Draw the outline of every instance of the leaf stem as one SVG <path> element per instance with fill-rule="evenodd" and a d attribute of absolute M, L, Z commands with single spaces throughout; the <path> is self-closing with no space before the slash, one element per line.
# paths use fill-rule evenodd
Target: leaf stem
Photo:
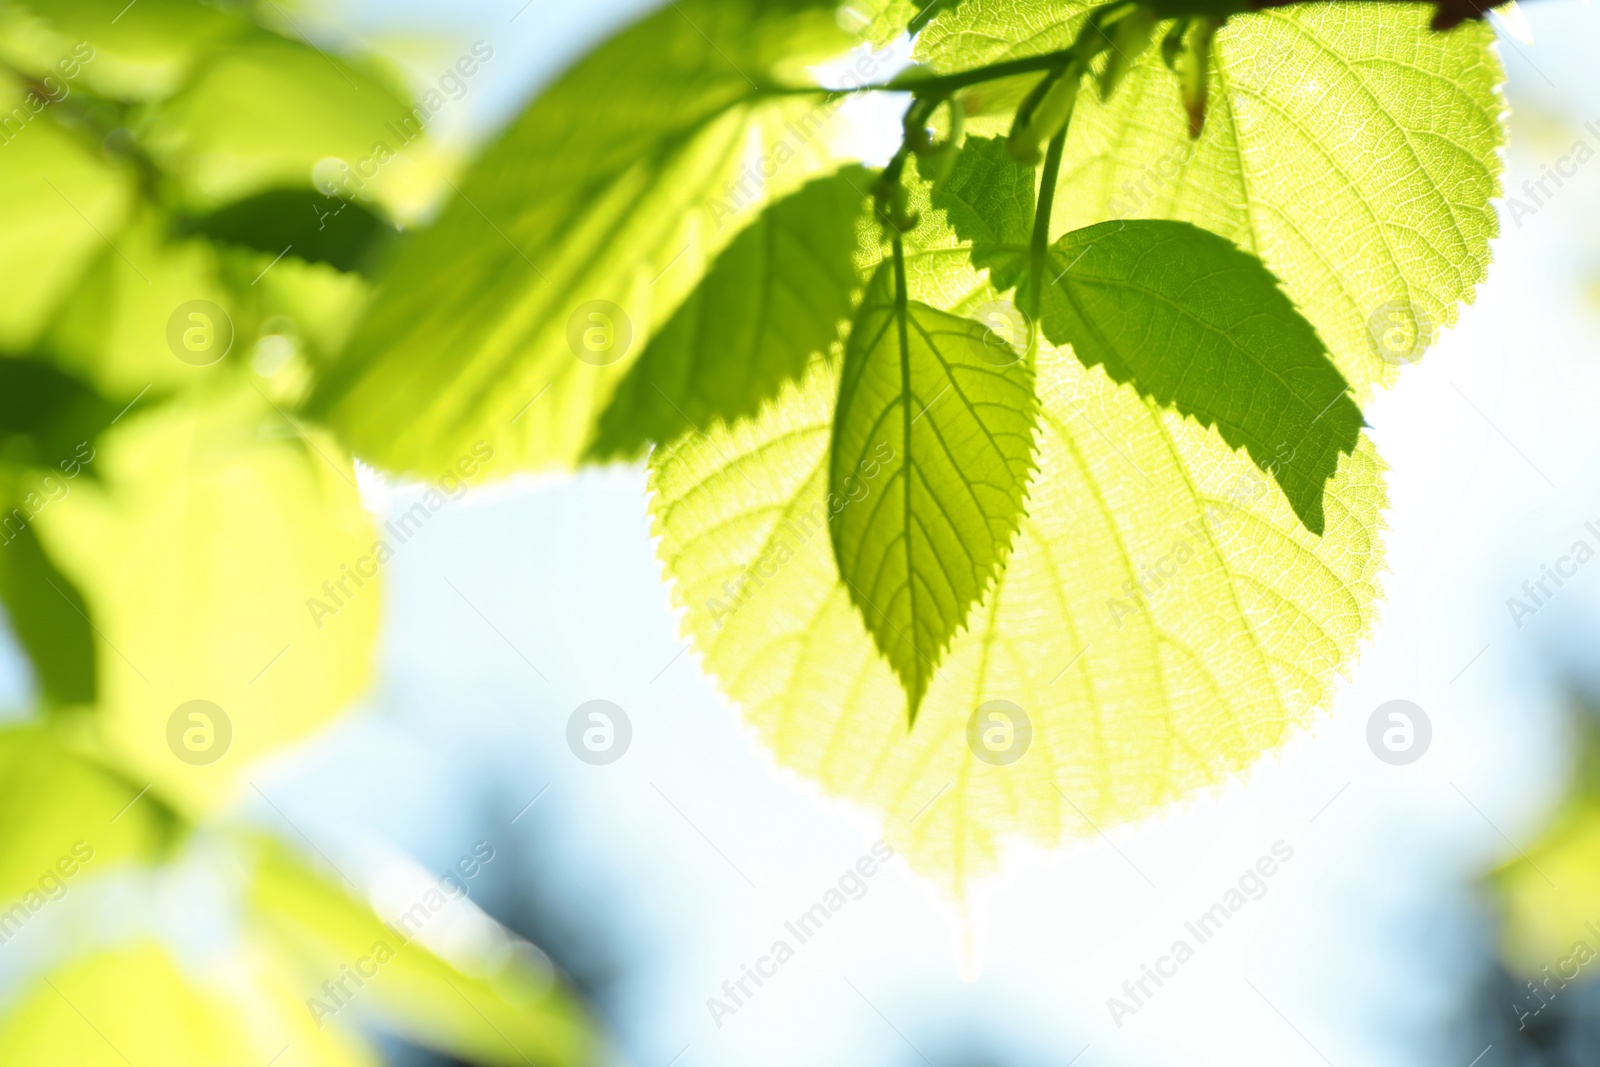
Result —
<path fill-rule="evenodd" d="M 909 344 L 909 313 L 903 236 L 897 229 L 892 235 L 892 248 L 895 284 L 895 314 L 898 333 L 900 360 L 904 462 L 909 466 L 913 454 L 911 449 L 912 429 L 915 419 L 912 413 L 913 399 Z M 916 618 L 915 572 L 911 537 L 908 532 L 905 541 L 905 560 L 912 619 Z M 912 479 L 908 470 L 904 483 L 904 506 L 907 524 L 913 514 L 911 493 Z M 919 699 L 908 692 L 908 729 L 914 727 Z M 912 654 L 918 656 L 913 625 L 913 636 L 910 642 Z"/>
<path fill-rule="evenodd" d="M 1064 127 L 1050 140 L 1044 161 L 1031 243 L 1029 292 L 1027 313 L 1036 333 L 1042 298 L 1044 269 L 1048 257 L 1050 224 L 1055 192 L 1068 126 Z"/>

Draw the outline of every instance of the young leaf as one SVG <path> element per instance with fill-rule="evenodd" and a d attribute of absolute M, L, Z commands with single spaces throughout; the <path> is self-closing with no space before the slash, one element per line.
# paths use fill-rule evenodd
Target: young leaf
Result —
<path fill-rule="evenodd" d="M 631 27 L 590 54 L 530 106 L 450 195 L 438 222 L 402 245 L 363 325 L 311 404 L 358 454 L 382 466 L 429 478 L 481 440 L 495 448 L 502 472 L 573 464 L 594 439 L 595 422 L 647 340 L 694 290 L 708 265 L 768 203 L 839 165 L 826 148 L 835 105 L 819 94 L 787 92 L 778 79 L 800 64 L 842 51 L 849 44 L 827 5 L 753 0 L 679 0 Z"/>
<path fill-rule="evenodd" d="M 886 839 L 952 893 L 997 864 L 1008 838 L 1048 845 L 1140 818 L 1237 773 L 1289 737 L 1332 700 L 1334 683 L 1373 624 L 1381 565 L 1382 466 L 1367 440 L 1345 458 L 1326 492 L 1328 527 L 1321 538 L 1310 535 L 1268 478 L 1218 436 L 1042 341 L 1037 367 L 1039 445 L 1024 518 L 1001 575 L 946 653 L 909 736 L 900 712 L 901 687 L 863 622 L 818 530 L 829 512 L 829 439 L 838 371 L 822 361 L 755 419 L 681 439 L 651 456 L 652 524 L 685 628 L 707 667 L 784 766 L 819 782 L 828 792 L 884 811 Z M 925 212 L 919 251 L 906 253 L 912 297 L 976 317 L 1003 299 L 973 272 L 965 245 L 935 241 L 939 212 Z M 994 748 L 987 730 L 998 699 L 1031 719 L 1028 746 Z"/>
<path fill-rule="evenodd" d="M 1086 366 L 1102 365 L 1114 381 L 1131 384 L 1142 394 L 1216 429 L 1230 446 L 1246 448 L 1257 466 L 1275 477 L 1295 511 L 1312 533 L 1324 533 L 1323 491 L 1339 467 L 1340 456 L 1355 451 L 1364 420 L 1313 327 L 1296 310 L 1262 263 L 1224 239 L 1183 222 L 1137 220 L 1105 223 L 1072 232 L 1051 246 L 1041 308 L 1041 328 L 1052 343 L 1069 345 Z"/>
<path fill-rule="evenodd" d="M 1422 4 L 1309 4 L 1232 17 L 1213 42 L 1205 131 L 1192 142 L 1178 78 L 1152 49 L 1136 61 L 1109 103 L 1084 97 L 1076 107 L 1057 193 L 1052 236 L 1113 218 L 1166 218 L 1187 221 L 1227 238 L 1265 263 L 1323 339 L 1359 403 L 1422 354 L 1422 342 L 1398 352 L 1381 338 L 1394 318 L 1438 330 L 1448 326 L 1485 276 L 1497 220 L 1491 202 L 1499 193 L 1504 104 L 1492 29 L 1474 21 L 1443 34 L 1428 30 L 1430 9 Z M 1092 5 L 1078 0 L 967 0 L 932 23 L 918 39 L 915 58 L 940 72 L 1065 48 Z M 972 132 L 1000 132 L 1002 119 L 970 119 Z"/>
<path fill-rule="evenodd" d="M 981 324 L 899 297 L 892 263 L 884 262 L 870 283 L 852 328 L 840 382 L 829 473 L 830 529 L 840 574 L 875 641 L 903 683 L 913 723 L 943 653 L 997 573 L 1020 521 L 1027 478 L 1032 473 L 1037 406 L 1031 370 L 1017 352 Z"/>
<path fill-rule="evenodd" d="M 853 292 L 860 285 L 854 262 L 859 222 L 870 178 L 862 168 L 852 167 L 817 181 L 771 206 L 723 252 L 700 285 L 653 338 L 620 384 L 600 423 L 588 458 L 600 460 L 637 457 L 650 442 L 664 443 L 688 431 L 753 414 L 789 380 L 800 377 L 813 354 L 827 351 L 849 316 Z"/>

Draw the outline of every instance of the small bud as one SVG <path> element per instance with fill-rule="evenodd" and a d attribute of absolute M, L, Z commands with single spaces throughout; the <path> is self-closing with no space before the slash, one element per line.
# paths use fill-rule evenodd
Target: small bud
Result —
<path fill-rule="evenodd" d="M 1207 100 L 1210 52 L 1213 39 L 1222 21 L 1212 18 L 1203 18 L 1190 30 L 1178 68 L 1179 78 L 1188 119 L 1190 138 L 1197 139 L 1203 130 Z"/>
<path fill-rule="evenodd" d="M 1022 102 L 1006 146 L 1013 158 L 1026 165 L 1036 165 L 1041 157 L 1040 145 L 1050 140 L 1066 126 L 1074 108 L 1083 70 L 1078 64 L 1073 63 L 1055 76 L 1047 78 Z"/>
<path fill-rule="evenodd" d="M 1110 49 L 1106 64 L 1098 78 L 1101 100 L 1106 101 L 1130 70 L 1133 63 L 1149 46 L 1158 18 L 1150 8 L 1139 7 L 1116 22 L 1110 31 Z"/>
<path fill-rule="evenodd" d="M 1176 73 L 1178 69 L 1178 61 L 1183 49 L 1183 38 L 1190 24 L 1190 20 L 1184 18 L 1176 19 L 1161 43 L 1161 54 L 1164 62 L 1168 69 Z"/>

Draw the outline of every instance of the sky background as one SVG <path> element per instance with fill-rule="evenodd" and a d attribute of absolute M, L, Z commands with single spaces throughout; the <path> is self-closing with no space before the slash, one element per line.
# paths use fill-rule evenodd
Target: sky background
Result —
<path fill-rule="evenodd" d="M 1454 331 L 1365 412 L 1389 473 L 1387 606 L 1331 713 L 1239 782 L 1141 825 L 1044 854 L 1022 850 L 958 909 L 894 860 L 739 1013 L 715 1025 L 705 1005 L 877 840 L 876 820 L 777 768 L 683 649 L 647 531 L 642 468 L 519 481 L 472 494 L 441 511 L 390 563 L 379 684 L 355 712 L 253 777 L 318 848 L 383 898 L 489 841 L 497 850 L 473 899 L 531 935 L 596 991 L 624 1058 L 639 1067 L 967 1065 L 1460 1065 L 1481 1053 L 1453 1038 L 1493 930 L 1473 882 L 1536 832 L 1565 775 L 1564 684 L 1593 673 L 1600 630 L 1600 560 L 1589 565 L 1519 629 L 1504 603 L 1600 517 L 1600 344 L 1600 158 L 1529 218 L 1503 218 L 1489 280 Z M 404 58 L 423 80 L 477 39 L 497 50 L 465 97 L 440 114 L 435 134 L 461 149 L 490 134 L 578 52 L 651 3 L 464 0 L 449 4 L 348 1 L 323 9 L 321 31 Z M 1503 43 L 1514 122 L 1506 186 L 1513 191 L 1581 137 L 1600 147 L 1600 9 L 1563 0 L 1526 5 L 1534 43 Z M 1114 1024 L 1105 1006 L 1277 841 L 1294 850 L 1267 888 L 1136 1014 Z M 1369 715 L 1391 698 L 1415 701 L 1432 721 L 1432 745 L 1420 762 L 1397 768 L 1376 759 L 1364 740 Z M 632 748 L 614 765 L 587 766 L 565 744 L 567 716 L 591 698 L 618 703 L 632 720 Z M 274 810 L 257 800 L 231 815 L 294 839 Z M 406 508 L 418 491 L 368 482 L 370 504 Z M 470 914 L 440 936 L 472 937 Z M 1479 1067 L 1509 1063 L 1491 1048 Z"/>

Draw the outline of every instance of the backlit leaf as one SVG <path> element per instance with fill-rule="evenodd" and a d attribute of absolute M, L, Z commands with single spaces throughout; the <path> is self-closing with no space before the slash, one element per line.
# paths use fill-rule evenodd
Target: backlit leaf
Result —
<path fill-rule="evenodd" d="M 1041 310 L 1042 331 L 1055 344 L 1069 344 L 1085 365 L 1102 365 L 1114 381 L 1131 384 L 1148 397 L 1216 429 L 1230 446 L 1246 448 L 1259 467 L 1277 479 L 1295 512 L 1313 534 L 1324 530 L 1323 489 L 1337 471 L 1341 454 L 1354 451 L 1364 420 L 1313 328 L 1301 317 L 1260 262 L 1221 238 L 1184 223 L 1150 220 L 1107 222 L 1069 233 L 1050 247 Z M 1024 281 L 1019 300 L 1026 300 L 1031 283 Z"/>
<path fill-rule="evenodd" d="M 771 206 L 720 255 L 702 283 L 668 320 L 624 378 L 602 417 L 591 455 L 598 459 L 636 457 L 651 442 L 666 442 L 687 431 L 753 414 L 788 381 L 802 375 L 812 355 L 829 350 L 850 312 L 852 295 L 859 283 L 854 263 L 858 225 L 870 176 L 860 167 L 821 179 Z"/>
<path fill-rule="evenodd" d="M 1227 238 L 1265 263 L 1321 336 L 1359 403 L 1422 353 L 1484 279 L 1497 220 L 1490 201 L 1499 193 L 1502 74 L 1488 24 L 1472 21 L 1443 34 L 1426 30 L 1431 10 L 1423 5 L 1310 4 L 1233 17 L 1215 37 L 1206 126 L 1198 142 L 1189 140 L 1178 80 L 1153 49 L 1138 60 L 1109 103 L 1082 93 L 1073 117 L 1053 217 L 1052 237 L 1112 218 L 1167 218 L 1186 221 Z M 1068 46 L 1090 5 L 1076 0 L 967 0 L 937 19 L 918 39 L 917 58 L 939 70 L 954 70 Z M 1003 133 L 1010 117 L 974 120 L 977 133 Z"/>
<path fill-rule="evenodd" d="M 897 302 L 892 264 L 884 263 L 869 286 L 850 333 L 841 375 L 828 481 L 830 530 L 841 576 L 874 639 L 905 686 L 912 723 L 945 650 L 999 570 L 1021 517 L 1025 486 L 1032 470 L 1037 409 L 1032 372 L 1021 355 L 981 324 L 917 302 Z"/>
<path fill-rule="evenodd" d="M 403 246 L 377 295 L 371 312 L 310 410 L 329 420 L 356 454 L 388 468 L 429 477 L 484 439 L 505 459 L 499 471 L 572 465 L 592 442 L 597 419 L 631 365 L 698 283 L 711 262 L 769 202 L 838 167 L 826 147 L 835 104 L 815 95 L 777 92 L 778 78 L 803 79 L 801 64 L 841 52 L 848 43 L 828 7 L 752 0 L 682 0 L 639 22 L 589 55 L 533 102 L 451 194 L 438 222 Z"/>
<path fill-rule="evenodd" d="M 4 128 L 5 144 L 0 149 L 0 285 L 7 297 L 0 301 L 0 348 L 20 352 L 32 346 L 80 274 L 95 257 L 114 253 L 106 235 L 117 232 L 131 209 L 133 193 L 132 177 L 105 163 L 92 144 L 61 128 L 48 111 Z M 0 108 L 23 107 L 25 116 L 33 114 L 22 104 L 23 94 L 8 90 L 0 95 Z"/>
<path fill-rule="evenodd" d="M 43 509 L 34 520 L 47 549 L 84 594 L 97 630 L 101 694 L 95 725 L 106 747 L 125 767 L 189 811 L 227 797 L 252 759 L 311 732 L 347 706 L 367 685 L 382 593 L 380 567 L 399 546 L 378 550 L 379 538 L 358 498 L 350 463 L 325 435 L 303 431 L 249 386 L 219 383 L 147 411 L 136 409 L 100 440 L 101 486 L 79 478 L 64 497 Z M 214 706 L 198 710 L 184 707 L 197 699 Z"/>
<path fill-rule="evenodd" d="M 887 839 L 952 892 L 996 865 L 1007 837 L 1048 844 L 1140 818 L 1246 768 L 1329 704 L 1335 672 L 1346 667 L 1372 624 L 1380 565 L 1381 466 L 1368 441 L 1343 458 L 1325 496 L 1327 530 L 1315 538 L 1250 460 L 1208 430 L 1044 343 L 1036 370 L 1041 409 L 1037 467 L 1007 566 L 949 649 L 907 736 L 896 679 L 862 622 L 815 522 L 826 517 L 836 371 L 822 361 L 756 420 L 682 439 L 652 456 L 652 516 L 676 602 L 703 661 L 784 765 L 884 814 Z M 965 246 L 926 241 L 906 265 L 914 298 L 976 317 L 1000 298 L 973 273 Z"/>

